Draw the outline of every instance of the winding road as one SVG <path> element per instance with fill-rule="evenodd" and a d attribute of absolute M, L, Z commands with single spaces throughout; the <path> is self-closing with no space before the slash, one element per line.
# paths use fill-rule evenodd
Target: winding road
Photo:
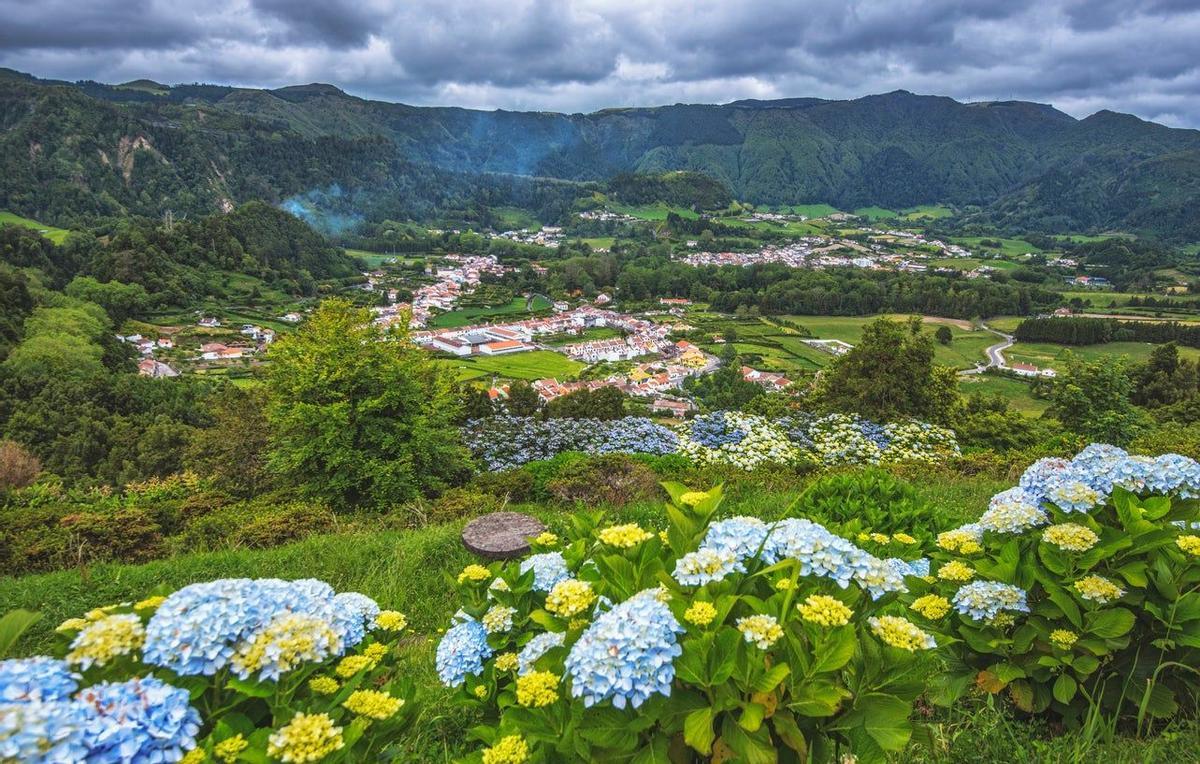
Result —
<path fill-rule="evenodd" d="M 1002 338 L 1002 341 L 990 346 L 985 349 L 988 360 L 986 364 L 978 363 L 974 368 L 960 371 L 961 375 L 968 375 L 979 374 L 990 368 L 1006 368 L 1007 364 L 1002 352 L 1014 344 L 1015 339 L 1012 335 L 1006 334 L 990 327 L 985 324 L 981 324 L 981 328 Z"/>

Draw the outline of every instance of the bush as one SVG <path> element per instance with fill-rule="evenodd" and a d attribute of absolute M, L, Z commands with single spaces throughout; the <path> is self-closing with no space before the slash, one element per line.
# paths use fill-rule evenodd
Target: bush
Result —
<path fill-rule="evenodd" d="M 317 503 L 301 501 L 288 501 L 265 498 L 259 500 L 229 504 L 189 520 L 188 524 L 174 541 L 176 547 L 181 550 L 233 548 L 239 547 L 262 548 L 296 541 L 315 534 L 331 532 L 337 525 L 337 518 L 329 508 Z"/>
<path fill-rule="evenodd" d="M 534 476 L 527 468 L 517 468 L 498 472 L 482 472 L 473 478 L 471 486 L 477 491 L 514 503 L 526 502 L 532 498 L 535 486 Z"/>
<path fill-rule="evenodd" d="M 923 688 L 932 638 L 904 618 L 891 614 L 910 568 L 904 561 L 878 559 L 808 521 L 791 519 L 772 526 L 747 516 L 711 523 L 721 499 L 720 489 L 701 494 L 669 483 L 671 527 L 657 534 L 631 524 L 597 529 L 600 515 L 576 516 L 566 542 L 548 536 L 535 542 L 543 551 L 520 562 L 466 567 L 457 578 L 462 607 L 437 648 L 436 665 L 443 684 L 459 688 L 458 702 L 480 711 L 487 723 L 471 731 L 486 747 L 482 761 L 487 761 L 637 761 L 689 761 L 701 756 L 721 761 L 773 761 L 785 751 L 797 760 L 828 760 L 848 749 L 864 760 L 877 761 L 905 747 L 914 729 L 909 719 L 913 701 Z"/>
<path fill-rule="evenodd" d="M 16 442 L 8 440 L 0 441 L 0 491 L 6 491 L 23 488 L 30 485 L 34 482 L 41 471 L 42 467 L 40 460 Z"/>
<path fill-rule="evenodd" d="M 0 662 L 0 734 L 6 761 L 169 762 L 241 761 L 392 760 L 387 750 L 412 712 L 410 683 L 399 673 L 395 649 L 406 618 L 357 593 L 337 594 L 324 582 L 230 579 L 190 585 L 172 594 L 95 610 L 59 625 L 58 659 L 44 656 Z"/>
<path fill-rule="evenodd" d="M 889 534 L 900 533 L 927 539 L 932 538 L 932 530 L 945 525 L 945 520 L 940 512 L 923 500 L 911 484 L 880 468 L 864 468 L 856 471 L 828 474 L 815 479 L 803 492 L 788 513 L 792 516 L 810 518 L 832 524 L 845 533 L 871 531 Z"/>
<path fill-rule="evenodd" d="M 654 472 L 646 465 L 627 456 L 616 454 L 607 454 L 585 461 L 580 461 L 559 472 L 558 476 L 547 483 L 547 489 L 550 494 L 561 501 L 591 505 L 622 506 L 636 500 L 651 498 L 658 493 L 658 480 Z"/>
<path fill-rule="evenodd" d="M 939 535 L 934 556 L 935 577 L 913 585 L 911 608 L 927 616 L 930 629 L 949 635 L 953 654 L 950 671 L 941 679 L 941 702 L 948 702 L 972 687 L 994 694 L 1005 691 L 1015 706 L 1028 713 L 1049 712 L 1076 726 L 1092 711 L 1141 723 L 1196 712 L 1200 686 L 1194 668 L 1200 660 L 1200 528 L 1200 464 L 1183 456 L 1133 457 L 1113 446 L 1091 445 L 1071 460 L 1048 458 L 1037 461 L 1022 475 L 1018 486 L 996 495 L 979 521 Z"/>
<path fill-rule="evenodd" d="M 124 562 L 144 562 L 163 555 L 165 551 L 162 529 L 151 510 L 134 507 L 127 507 L 112 511 L 83 511 L 65 515 L 60 519 L 60 524 L 67 533 L 67 555 L 76 556 L 79 563 L 112 560 Z"/>

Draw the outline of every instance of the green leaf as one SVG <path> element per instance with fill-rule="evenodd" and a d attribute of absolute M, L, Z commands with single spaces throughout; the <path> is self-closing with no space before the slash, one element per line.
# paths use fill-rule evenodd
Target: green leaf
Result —
<path fill-rule="evenodd" d="M 817 717 L 831 716 L 836 713 L 845 697 L 850 694 L 828 681 L 820 680 L 802 682 L 798 684 L 793 683 L 792 690 L 792 702 L 787 705 L 802 716 Z"/>
<path fill-rule="evenodd" d="M 1076 694 L 1077 688 L 1076 681 L 1068 674 L 1064 673 L 1059 675 L 1053 686 L 1053 695 L 1056 700 L 1065 705 L 1070 703 Z"/>
<path fill-rule="evenodd" d="M 801 761 L 805 760 L 807 745 L 804 734 L 800 729 L 794 717 L 788 711 L 777 711 L 771 720 L 776 736 L 787 746 L 798 753 Z"/>
<path fill-rule="evenodd" d="M 1050 585 L 1045 586 L 1047 595 L 1052 602 L 1061 610 L 1066 618 L 1077 628 L 1082 628 L 1082 620 L 1081 613 L 1078 606 L 1072 597 L 1064 590 L 1058 586 Z"/>
<path fill-rule="evenodd" d="M 752 684 L 752 690 L 755 692 L 765 693 L 773 691 L 790 673 L 791 670 L 789 665 L 785 663 L 780 663 L 774 665 L 769 669 Z"/>
<path fill-rule="evenodd" d="M 853 708 L 839 724 L 849 727 L 860 726 L 884 751 L 900 751 L 907 745 L 912 733 L 912 726 L 908 718 L 911 711 L 911 705 L 897 697 L 881 693 L 869 693 L 857 698 Z"/>
<path fill-rule="evenodd" d="M 859 643 L 853 627 L 848 625 L 834 630 L 828 639 L 824 641 L 815 649 L 816 657 L 811 673 L 818 673 L 834 671 L 839 669 L 846 665 L 854 655 Z"/>
<path fill-rule="evenodd" d="M 236 677 L 231 677 L 228 681 L 226 687 L 248 697 L 263 698 L 270 697 L 275 691 L 275 686 L 241 679 Z"/>
<path fill-rule="evenodd" d="M 777 753 L 770 741 L 765 729 L 760 728 L 757 732 L 748 732 L 735 723 L 727 716 L 722 725 L 722 739 L 736 754 L 735 762 L 750 764 L 774 764 L 777 760 Z"/>
<path fill-rule="evenodd" d="M 621 751 L 632 751 L 637 745 L 637 736 L 631 728 L 624 714 L 612 708 L 596 707 L 586 712 L 578 728 L 579 734 L 589 741 L 601 747 Z"/>
<path fill-rule="evenodd" d="M 668 760 L 668 756 L 669 738 L 660 735 L 651 739 L 650 744 L 640 749 L 631 761 L 631 764 L 659 764 Z"/>
<path fill-rule="evenodd" d="M 744 729 L 750 732 L 755 732 L 761 727 L 765 714 L 766 710 L 765 706 L 759 703 L 749 703 L 744 706 L 743 712 L 738 720 L 738 724 Z"/>
<path fill-rule="evenodd" d="M 1132 612 L 1123 608 L 1114 608 L 1109 610 L 1088 613 L 1086 619 L 1086 628 L 1088 632 L 1096 636 L 1107 639 L 1120 637 L 1128 633 L 1135 623 L 1135 618 Z"/>
<path fill-rule="evenodd" d="M 712 744 L 715 739 L 715 733 L 713 729 L 714 711 L 710 706 L 690 712 L 684 720 L 684 738 L 686 743 L 698 752 L 706 756 L 710 755 Z"/>
<path fill-rule="evenodd" d="M 16 642 L 26 631 L 43 617 L 42 613 L 20 609 L 7 612 L 0 620 L 0 659 L 7 658 Z"/>

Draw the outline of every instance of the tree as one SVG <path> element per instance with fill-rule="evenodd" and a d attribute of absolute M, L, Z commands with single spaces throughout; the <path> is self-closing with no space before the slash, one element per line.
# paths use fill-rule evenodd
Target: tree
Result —
<path fill-rule="evenodd" d="M 950 345 L 953 339 L 953 334 L 949 327 L 945 325 L 940 325 L 935 332 L 935 337 L 940 344 L 945 345 Z"/>
<path fill-rule="evenodd" d="M 510 385 L 505 405 L 509 413 L 515 416 L 531 416 L 536 415 L 541 398 L 528 382 L 518 381 Z"/>
<path fill-rule="evenodd" d="M 862 416 L 879 421 L 889 421 L 906 417 L 915 417 L 938 423 L 949 423 L 959 402 L 954 373 L 945 372 L 933 363 L 934 351 L 930 336 L 922 332 L 920 319 L 915 317 L 906 322 L 897 322 L 881 317 L 865 327 L 860 342 L 851 350 L 837 359 L 821 377 L 815 397 L 823 408 Z"/>
<path fill-rule="evenodd" d="M 1145 427 L 1148 418 L 1130 402 L 1133 383 L 1127 370 L 1125 359 L 1104 358 L 1091 362 L 1077 358 L 1068 352 L 1065 370 L 1055 384 L 1048 413 L 1056 418 L 1068 429 L 1097 441 L 1121 445 L 1128 443 Z"/>
<path fill-rule="evenodd" d="M 546 416 L 553 418 L 570 418 L 579 419 L 586 418 L 607 420 L 618 419 L 625 415 L 625 397 L 618 388 L 606 386 L 595 390 L 582 389 L 555 399 L 549 402 L 545 409 Z"/>
<path fill-rule="evenodd" d="M 454 424 L 462 404 L 445 369 L 434 364 L 428 355 L 410 343 L 405 329 L 385 330 L 372 323 L 370 312 L 341 299 L 324 300 L 298 332 L 273 344 L 269 357 L 267 418 L 270 430 L 269 468 L 288 484 L 336 508 L 365 507 L 384 508 L 462 480 L 468 470 L 468 456 Z"/>
<path fill-rule="evenodd" d="M 209 411 L 213 421 L 213 425 L 195 432 L 188 454 L 187 465 L 197 473 L 210 479 L 216 488 L 238 496 L 252 497 L 269 488 L 271 478 L 267 468 L 269 433 L 266 415 L 267 395 L 262 387 L 239 388 L 231 385 L 221 390 L 211 402 Z"/>

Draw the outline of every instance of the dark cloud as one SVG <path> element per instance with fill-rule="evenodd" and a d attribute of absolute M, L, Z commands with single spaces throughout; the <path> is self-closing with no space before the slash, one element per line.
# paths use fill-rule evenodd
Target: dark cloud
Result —
<path fill-rule="evenodd" d="M 25 0 L 0 0 L 0 64 L 48 77 L 118 81 L 142 77 L 171 82 L 212 81 L 265 88 L 324 80 L 360 96 L 427 104 L 580 111 L 611 106 L 801 96 L 847 98 L 901 88 L 969 100 L 1026 99 L 1052 103 L 1080 117 L 1105 107 L 1176 125 L 1200 127 L 1200 0 L 751 0 L 735 4 L 724 0 Z"/>

